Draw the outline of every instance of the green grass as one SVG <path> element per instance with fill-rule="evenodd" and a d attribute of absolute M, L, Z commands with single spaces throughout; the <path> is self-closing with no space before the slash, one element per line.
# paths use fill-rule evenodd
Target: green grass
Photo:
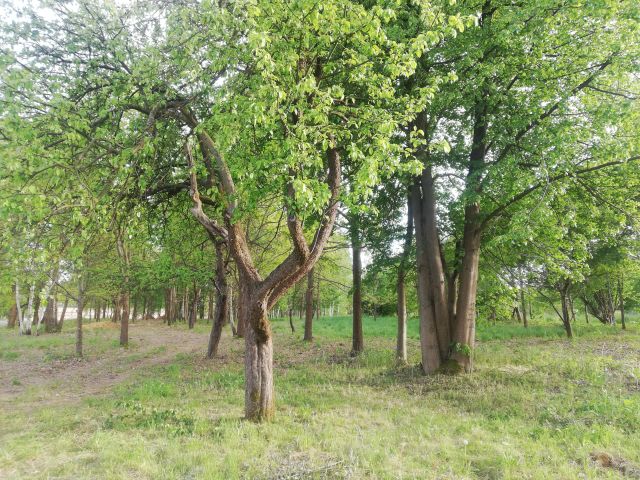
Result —
<path fill-rule="evenodd" d="M 585 325 L 579 320 L 573 341 L 564 340 L 562 329 L 552 317 L 536 319 L 528 330 L 518 325 L 479 325 L 475 373 L 457 377 L 441 376 L 425 377 L 420 375 L 416 320 L 410 321 L 410 366 L 397 366 L 394 359 L 395 318 L 365 319 L 365 353 L 354 359 L 349 356 L 351 318 L 323 318 L 315 323 L 313 344 L 301 342 L 302 323 L 296 319 L 297 333 L 292 336 L 287 320 L 275 320 L 277 418 L 272 424 L 256 425 L 243 420 L 243 391 L 242 340 L 223 337 L 223 359 L 208 362 L 199 354 L 177 356 L 172 362 L 143 370 L 131 380 L 116 386 L 105 396 L 87 398 L 79 404 L 39 405 L 26 409 L 5 410 L 0 419 L 0 478 L 215 479 L 321 478 L 420 479 L 523 479 L 622 478 L 616 470 L 599 468 L 588 459 L 592 452 L 604 451 L 638 465 L 640 459 L 640 333 L 636 316 L 625 332 L 598 324 Z M 16 364 L 44 341 L 50 354 L 62 355 L 73 345 L 71 333 L 28 340 L 2 330 L 0 344 L 21 355 L 16 359 L 1 361 Z M 95 331 L 96 358 L 109 350 L 115 331 Z M 196 327 L 205 348 L 208 325 L 200 322 Z M 28 389 L 12 406 L 35 394 Z M 184 330 L 184 324 L 170 328 Z"/>

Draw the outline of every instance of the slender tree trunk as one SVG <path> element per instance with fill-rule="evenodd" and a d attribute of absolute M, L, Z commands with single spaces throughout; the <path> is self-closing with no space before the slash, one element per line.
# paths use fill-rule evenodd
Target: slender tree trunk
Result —
<path fill-rule="evenodd" d="M 60 317 L 60 318 L 57 325 L 57 330 L 61 332 L 63 325 L 65 319 L 67 307 L 68 306 L 69 298 L 70 297 L 66 296 L 65 299 Z"/>
<path fill-rule="evenodd" d="M 85 298 L 85 280 L 82 273 L 79 279 L 78 287 L 77 310 L 76 337 L 76 357 L 83 357 L 83 314 Z M 65 303 L 65 310 L 66 308 L 66 301 Z"/>
<path fill-rule="evenodd" d="M 32 331 L 32 319 L 33 303 L 35 291 L 35 286 L 33 283 L 30 288 L 26 312 L 22 316 L 22 327 L 21 332 L 22 334 L 31 335 Z"/>
<path fill-rule="evenodd" d="M 211 329 L 207 353 L 207 358 L 211 359 L 216 355 L 223 327 L 227 322 L 227 316 L 229 311 L 228 298 L 229 289 L 227 283 L 227 274 L 224 256 L 224 246 L 222 242 L 216 241 L 215 245 L 216 251 L 216 268 L 215 291 L 217 296 L 215 304 L 215 314 Z"/>
<path fill-rule="evenodd" d="M 623 277 L 621 275 L 618 280 L 618 293 L 619 307 L 621 315 L 621 327 L 624 331 L 626 329 L 625 316 L 624 293 Z"/>
<path fill-rule="evenodd" d="M 128 346 L 128 341 L 129 337 L 128 333 L 129 327 L 129 292 L 123 292 L 121 298 L 122 310 L 120 336 L 120 346 Z"/>
<path fill-rule="evenodd" d="M 138 301 L 137 295 L 133 297 L 133 310 L 131 316 L 131 320 L 134 324 L 135 322 L 137 317 L 138 303 L 137 299 Z"/>
<path fill-rule="evenodd" d="M 396 357 L 399 362 L 405 364 L 407 363 L 407 315 L 406 300 L 405 281 L 406 277 L 407 263 L 410 253 L 413 235 L 413 212 L 411 198 L 407 197 L 407 225 L 405 235 L 403 251 L 398 267 L 396 288 L 397 300 L 397 336 Z"/>
<path fill-rule="evenodd" d="M 525 328 L 529 328 L 528 327 L 527 308 L 524 287 L 524 283 L 521 278 L 520 281 L 519 290 L 522 312 L 522 316 L 523 324 Z"/>
<path fill-rule="evenodd" d="M 41 302 L 42 284 L 38 284 L 35 291 L 33 307 L 33 311 L 32 326 L 35 325 L 35 332 L 37 336 L 38 332 L 38 328 L 40 323 L 40 308 Z"/>
<path fill-rule="evenodd" d="M 359 223 L 357 218 L 354 214 L 351 219 L 350 226 L 351 232 L 352 254 L 353 298 L 353 309 L 352 316 L 353 322 L 352 345 L 352 355 L 356 355 L 364 350 L 363 330 L 362 321 L 362 275 L 361 252 L 361 244 L 359 228 Z"/>
<path fill-rule="evenodd" d="M 568 294 L 568 286 L 563 286 L 560 290 L 561 303 L 562 319 L 565 330 L 568 338 L 572 338 L 573 336 L 569 307 Z"/>
<path fill-rule="evenodd" d="M 188 321 L 188 328 L 193 329 L 195 325 L 198 311 L 198 307 L 200 296 L 200 289 L 196 287 L 195 282 L 194 283 L 194 288 L 193 297 L 191 303 L 191 307 L 189 308 Z"/>
<path fill-rule="evenodd" d="M 15 328 L 16 324 L 18 323 L 17 318 L 18 320 L 18 307 L 16 301 L 16 285 L 15 282 L 12 286 L 12 293 L 13 303 L 9 311 L 8 315 L 8 319 L 7 328 Z"/>
<path fill-rule="evenodd" d="M 288 311 L 289 322 L 292 333 L 295 333 L 295 327 L 292 318 L 293 309 L 290 307 L 289 306 Z"/>
<path fill-rule="evenodd" d="M 311 269 L 307 274 L 307 288 L 305 294 L 305 312 L 304 341 L 312 341 L 313 339 L 312 329 L 313 325 L 314 307 L 313 297 L 314 293 L 314 269 Z"/>
<path fill-rule="evenodd" d="M 24 332 L 24 319 L 22 311 L 21 301 L 20 296 L 19 284 L 17 281 L 14 283 L 15 287 L 14 291 L 16 306 L 16 317 L 18 322 L 19 332 L 22 335 Z"/>

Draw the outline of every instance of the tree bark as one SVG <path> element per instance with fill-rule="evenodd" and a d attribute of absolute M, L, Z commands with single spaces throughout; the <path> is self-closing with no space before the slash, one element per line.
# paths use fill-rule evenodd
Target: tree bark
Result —
<path fill-rule="evenodd" d="M 224 247 L 223 243 L 219 241 L 215 241 L 216 257 L 216 266 L 215 291 L 217 296 L 215 304 L 215 310 L 214 319 L 210 335 L 207 353 L 207 358 L 211 359 L 216 355 L 223 327 L 227 322 L 227 316 L 229 311 L 228 298 L 229 289 L 227 283 L 227 273 L 224 255 Z"/>
<path fill-rule="evenodd" d="M 525 328 L 528 328 L 528 324 L 527 309 L 525 293 L 524 288 L 524 283 L 522 279 L 520 279 L 519 292 L 520 296 L 520 300 L 522 311 L 522 316 L 523 324 Z"/>
<path fill-rule="evenodd" d="M 14 328 L 18 322 L 18 308 L 16 300 L 16 285 L 15 282 L 12 286 L 12 293 L 13 303 L 8 313 L 8 319 L 7 328 Z"/>
<path fill-rule="evenodd" d="M 305 310 L 304 341 L 313 341 L 313 336 L 312 329 L 313 325 L 314 307 L 314 269 L 311 269 L 307 274 L 307 288 L 305 294 Z"/>
<path fill-rule="evenodd" d="M 353 327 L 352 338 L 352 349 L 351 354 L 356 355 L 364 350 L 363 330 L 362 321 L 362 275 L 361 252 L 361 243 L 358 218 L 354 214 L 350 221 L 352 252 L 353 298 L 352 299 L 353 308 L 352 315 Z"/>
<path fill-rule="evenodd" d="M 60 317 L 57 327 L 59 332 L 60 330 L 61 332 L 65 318 L 67 308 L 69 300 L 69 296 L 66 296 L 65 299 Z"/>
<path fill-rule="evenodd" d="M 77 313 L 76 320 L 76 345 L 75 343 L 76 355 L 78 357 L 83 357 L 83 314 L 85 298 L 85 279 L 81 273 L 78 284 Z M 66 308 L 66 301 L 65 306 Z"/>
<path fill-rule="evenodd" d="M 465 207 L 465 222 L 463 238 L 463 245 L 464 253 L 460 275 L 456 312 L 456 328 L 454 333 L 452 353 L 451 358 L 466 372 L 471 372 L 473 368 L 472 355 L 475 344 L 475 316 L 480 248 L 481 234 L 479 218 L 479 206 L 476 202 Z"/>
<path fill-rule="evenodd" d="M 396 287 L 397 301 L 397 334 L 396 357 L 399 362 L 405 364 L 407 363 L 407 320 L 406 297 L 405 284 L 407 269 L 407 263 L 410 253 L 413 236 L 413 212 L 411 198 L 407 196 L 407 224 L 402 255 L 398 266 Z"/>
<path fill-rule="evenodd" d="M 416 265 L 420 336 L 422 365 L 423 373 L 428 374 L 434 373 L 441 365 L 440 349 L 432 295 L 429 286 L 429 269 L 424 230 L 424 224 L 422 210 L 422 202 L 419 181 L 411 186 L 411 198 L 414 220 L 416 243 Z"/>
<path fill-rule="evenodd" d="M 121 326 L 120 333 L 120 346 L 127 346 L 129 337 L 128 333 L 129 327 L 129 292 L 123 292 L 121 298 L 122 312 L 120 326 Z"/>
<path fill-rule="evenodd" d="M 625 316 L 624 293 L 623 276 L 622 278 L 622 274 L 618 279 L 618 293 L 619 307 L 621 315 L 621 327 L 624 331 L 626 329 Z"/>

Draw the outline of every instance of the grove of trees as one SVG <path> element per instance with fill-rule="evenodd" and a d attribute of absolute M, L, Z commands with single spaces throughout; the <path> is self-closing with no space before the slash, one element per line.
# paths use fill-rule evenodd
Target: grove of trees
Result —
<path fill-rule="evenodd" d="M 362 315 L 397 316 L 397 360 L 407 363 L 407 318 L 417 316 L 423 374 L 472 372 L 477 323 L 517 319 L 527 326 L 540 309 L 553 310 L 571 338 L 576 315 L 612 325 L 640 300 L 640 251 L 638 221 L 640 202 L 640 8 L 635 0 L 542 0 L 531 2 L 496 0 L 135 0 L 123 3 L 106 0 L 42 0 L 30 4 L 0 3 L 0 263 L 1 306 L 10 326 L 24 335 L 59 333 L 68 307 L 76 307 L 76 355 L 83 355 L 82 321 L 109 319 L 120 323 L 120 345 L 127 347 L 129 321 L 212 322 L 207 357 L 215 359 L 222 331 L 227 325 L 245 341 L 245 416 L 254 421 L 271 420 L 275 411 L 272 319 L 287 318 L 293 333 L 313 342 L 314 320 L 335 315 L 353 316 L 352 356 L 367 348 Z"/>

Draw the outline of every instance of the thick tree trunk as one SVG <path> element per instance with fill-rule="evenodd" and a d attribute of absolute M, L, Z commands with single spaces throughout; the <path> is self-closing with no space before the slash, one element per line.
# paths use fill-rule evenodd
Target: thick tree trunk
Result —
<path fill-rule="evenodd" d="M 49 295 L 47 300 L 47 304 L 43 316 L 43 321 L 45 328 L 45 332 L 50 333 L 58 331 L 57 326 L 57 320 L 55 312 L 55 300 L 53 296 Z"/>
<path fill-rule="evenodd" d="M 362 275 L 361 252 L 361 244 L 358 220 L 352 215 L 350 228 L 351 232 L 352 254 L 353 298 L 352 296 L 353 307 L 352 318 L 353 322 L 352 345 L 351 355 L 356 355 L 364 350 L 363 330 L 362 321 Z"/>
<path fill-rule="evenodd" d="M 423 240 L 425 244 L 426 259 L 428 264 L 429 285 L 431 292 L 438 336 L 438 341 L 441 360 L 448 358 L 451 339 L 449 309 L 446 294 L 446 283 L 437 225 L 435 191 L 434 180 L 430 166 L 423 170 L 421 177 L 422 196 Z"/>
<path fill-rule="evenodd" d="M 313 336 L 312 329 L 313 325 L 314 307 L 314 269 L 311 269 L 307 274 L 307 288 L 305 294 L 305 310 L 304 341 L 313 341 Z"/>
<path fill-rule="evenodd" d="M 229 309 L 228 302 L 228 295 L 229 291 L 227 283 L 227 273 L 224 258 L 224 251 L 222 242 L 216 241 L 215 245 L 216 251 L 216 267 L 215 290 L 217 296 L 215 304 L 215 310 L 214 319 L 211 330 L 207 352 L 207 358 L 211 359 L 216 355 L 223 327 L 227 322 L 227 317 Z"/>
<path fill-rule="evenodd" d="M 214 286 L 214 289 L 209 293 L 208 300 L 207 320 L 209 321 L 213 321 L 215 317 L 214 306 L 214 297 L 216 294 L 216 289 Z"/>
<path fill-rule="evenodd" d="M 259 296 L 242 278 L 239 293 L 239 317 L 238 321 L 244 323 L 246 327 L 245 332 L 245 418 L 254 421 L 269 421 L 275 416 L 275 406 L 273 376 L 273 348 L 271 331 L 269 321 L 267 317 L 266 299 Z"/>
<path fill-rule="evenodd" d="M 120 333 L 120 346 L 127 346 L 129 337 L 128 333 L 129 327 L 129 292 L 123 292 L 121 298 L 122 312 L 120 326 L 121 324 Z"/>
<path fill-rule="evenodd" d="M 437 328 L 431 291 L 429 283 L 429 267 L 427 258 L 428 254 L 424 239 L 424 226 L 422 210 L 422 202 L 419 183 L 415 183 L 411 188 L 411 199 L 414 219 L 416 242 L 416 264 L 420 338 L 421 347 L 422 367 L 424 374 L 434 373 L 441 365 L 441 359 Z"/>
<path fill-rule="evenodd" d="M 474 203 L 465 207 L 465 222 L 463 240 L 463 249 L 464 253 L 460 275 L 456 314 L 456 328 L 454 333 L 452 353 L 451 358 L 466 372 L 471 372 L 473 368 L 472 355 L 475 342 L 476 301 L 480 250 L 481 231 L 479 225 L 479 205 Z"/>

